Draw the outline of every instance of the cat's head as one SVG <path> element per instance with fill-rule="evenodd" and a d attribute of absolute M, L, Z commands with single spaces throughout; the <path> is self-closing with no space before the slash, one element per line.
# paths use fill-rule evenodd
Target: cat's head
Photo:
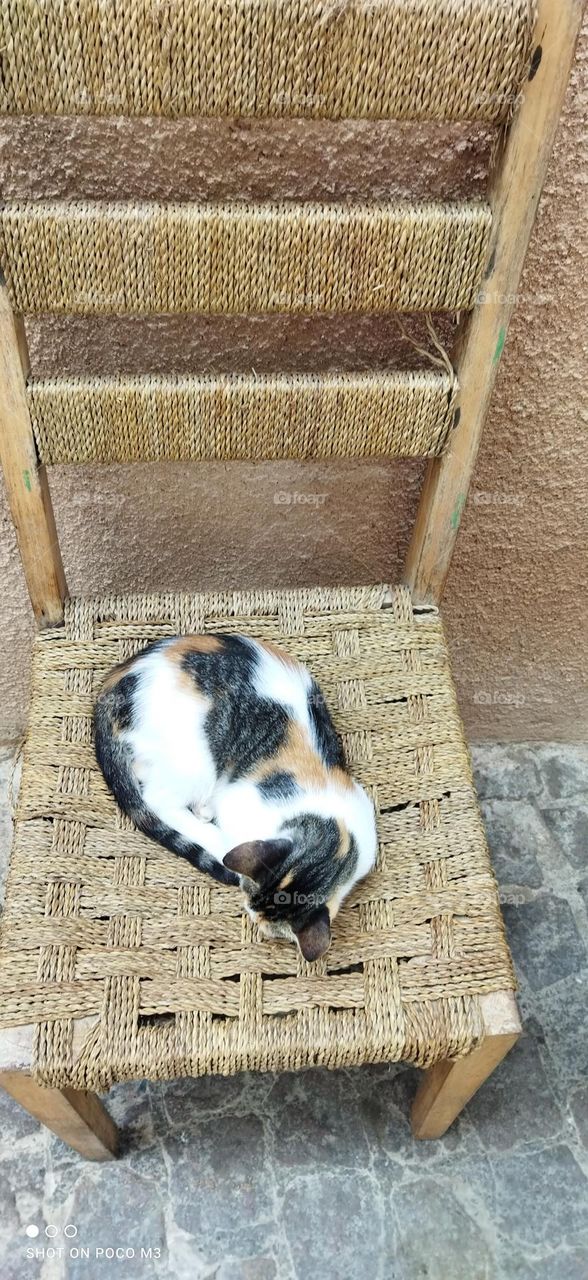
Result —
<path fill-rule="evenodd" d="M 246 897 L 248 911 L 266 936 L 282 938 L 297 942 L 305 960 L 316 960 L 327 951 L 331 938 L 330 925 L 342 901 L 354 882 L 358 859 L 356 841 L 341 821 L 312 814 L 303 814 L 284 823 L 278 838 L 246 842 L 233 848 L 223 859 L 225 866 L 239 875 Z"/>

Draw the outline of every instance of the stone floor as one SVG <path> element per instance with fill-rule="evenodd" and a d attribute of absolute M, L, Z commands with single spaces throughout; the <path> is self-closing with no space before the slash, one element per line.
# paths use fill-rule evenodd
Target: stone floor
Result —
<path fill-rule="evenodd" d="M 406 1118 L 417 1075 L 410 1069 L 379 1068 L 275 1077 L 258 1076 L 118 1087 L 110 1096 L 112 1112 L 126 1127 L 126 1155 L 114 1166 L 87 1165 L 1 1095 L 0 1280 L 103 1280 L 159 1277 L 226 1280 L 378 1280 L 588 1280 L 588 1018 L 587 1014 L 588 748 L 491 745 L 475 749 L 476 773 L 518 975 L 526 1036 L 444 1139 L 421 1145 L 412 1140 Z M 0 838 L 6 844 L 8 824 L 3 814 Z"/>

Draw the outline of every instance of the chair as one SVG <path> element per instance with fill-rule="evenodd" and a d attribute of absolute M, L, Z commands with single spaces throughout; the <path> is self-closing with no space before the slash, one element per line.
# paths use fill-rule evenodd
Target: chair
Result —
<path fill-rule="evenodd" d="M 438 606 L 446 578 L 571 64 L 582 8 L 580 1 L 522 0 L 357 0 L 338 6 L 323 0 L 206 0 L 159 7 L 124 0 L 108 8 L 49 0 L 4 11 L 0 110 L 11 113 L 302 116 L 489 121 L 502 130 L 486 202 L 331 204 L 4 203 L 0 211 L 0 454 L 29 593 L 39 628 L 33 655 L 31 708 L 0 947 L 0 1082 L 19 1102 L 86 1157 L 105 1160 L 116 1152 L 118 1132 L 96 1093 L 121 1080 L 404 1060 L 424 1069 L 412 1112 L 416 1137 L 440 1136 L 519 1036 L 515 983 L 459 717 Z M 352 894 L 335 922 L 332 948 L 321 961 L 308 965 L 290 945 L 259 939 L 234 890 L 216 884 L 138 833 L 116 808 L 97 769 L 91 742 L 92 699 L 106 670 L 160 635 L 223 628 L 279 641 L 309 665 L 327 693 L 353 772 L 370 790 L 377 810 L 380 846 L 376 870 Z M 401 585 L 69 598 L 55 528 L 45 466 L 91 460 L 352 457 L 371 455 L 430 457 Z M 462 312 L 452 372 L 198 377 L 30 378 L 22 318 L 23 313 L 255 312 L 272 311 L 444 311 Z"/>

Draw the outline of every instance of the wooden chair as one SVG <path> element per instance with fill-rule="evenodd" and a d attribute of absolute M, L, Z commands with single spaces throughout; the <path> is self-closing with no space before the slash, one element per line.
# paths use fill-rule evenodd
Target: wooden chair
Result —
<path fill-rule="evenodd" d="M 438 611 L 563 98 L 583 5 L 576 1 L 520 0 L 355 1 L 342 7 L 318 0 L 207 0 L 162 7 L 125 0 L 110 8 L 47 1 L 4 11 L 0 110 L 13 113 L 307 116 L 487 120 L 501 127 L 500 141 L 486 202 L 331 205 L 4 204 L 0 218 L 0 454 L 29 593 L 40 630 L 34 648 L 31 710 L 0 949 L 0 1080 L 10 1094 L 81 1153 L 100 1160 L 116 1152 L 117 1132 L 96 1094 L 119 1080 L 406 1059 L 425 1069 L 413 1108 L 414 1133 L 423 1138 L 441 1135 L 520 1034 L 513 975 L 456 703 Z M 377 868 L 340 911 L 329 955 L 310 966 L 289 945 L 259 940 L 235 892 L 212 882 L 137 833 L 118 812 L 97 771 L 91 744 L 91 702 L 104 672 L 155 636 L 220 627 L 278 639 L 310 664 L 328 694 L 354 772 L 370 788 L 378 812 L 380 848 Z M 430 460 L 401 586 L 69 599 L 49 494 L 45 464 L 148 459 L 353 457 L 427 455 Z M 443 310 L 463 312 L 450 372 L 267 377 L 30 379 L 22 313 L 309 310 Z"/>

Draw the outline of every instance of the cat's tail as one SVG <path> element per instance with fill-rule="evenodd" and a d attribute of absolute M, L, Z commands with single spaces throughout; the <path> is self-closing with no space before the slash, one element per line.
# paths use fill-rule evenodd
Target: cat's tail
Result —
<path fill-rule="evenodd" d="M 113 713 L 112 699 L 108 690 L 98 696 L 94 711 L 95 753 L 105 780 L 119 806 L 141 832 L 174 853 L 184 858 L 200 871 L 205 872 L 224 884 L 239 885 L 239 877 L 223 865 L 201 846 L 193 843 L 163 821 L 145 805 L 140 785 L 133 766 L 133 752 Z"/>

